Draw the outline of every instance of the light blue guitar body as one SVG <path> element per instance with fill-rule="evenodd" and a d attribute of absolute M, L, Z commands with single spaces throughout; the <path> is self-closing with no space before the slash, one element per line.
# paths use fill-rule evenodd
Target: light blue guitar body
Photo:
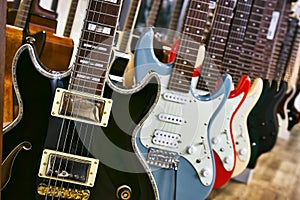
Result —
<path fill-rule="evenodd" d="M 143 124 L 135 133 L 133 137 L 133 143 L 134 149 L 141 159 L 145 167 L 149 171 L 148 175 L 158 193 L 159 199 L 164 200 L 199 200 L 204 199 L 211 193 L 215 178 L 215 170 L 213 153 L 210 143 L 210 137 L 209 132 L 213 121 L 217 115 L 223 114 L 219 112 L 224 105 L 229 95 L 232 82 L 230 75 L 224 75 L 223 80 L 216 92 L 212 94 L 198 95 L 197 96 L 193 93 L 192 89 L 187 93 L 178 92 L 167 88 L 173 63 L 169 64 L 161 63 L 156 57 L 153 50 L 153 41 L 154 33 L 151 28 L 142 34 L 135 50 L 135 76 L 137 85 L 148 75 L 146 74 L 155 72 L 159 74 L 160 80 L 159 87 L 160 95 L 155 106 L 145 120 Z M 172 121 L 172 117 L 177 120 Z M 173 100 L 177 98 L 181 100 Z"/>

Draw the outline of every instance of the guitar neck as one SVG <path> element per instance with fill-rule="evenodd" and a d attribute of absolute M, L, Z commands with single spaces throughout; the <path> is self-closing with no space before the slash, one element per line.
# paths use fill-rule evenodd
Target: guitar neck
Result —
<path fill-rule="evenodd" d="M 300 31 L 299 24 L 298 24 L 294 43 L 293 44 L 292 50 L 291 57 L 289 60 L 288 67 L 289 70 L 290 68 L 290 72 L 288 80 L 289 85 L 296 85 L 297 80 L 298 78 L 299 64 L 300 54 L 299 56 L 300 49 L 299 51 L 300 43 Z"/>
<path fill-rule="evenodd" d="M 33 0 L 23 0 L 20 5 L 18 10 L 14 24 L 16 26 L 20 28 L 24 29 L 28 18 L 29 16 L 30 9 L 32 4 Z"/>
<path fill-rule="evenodd" d="M 179 21 L 179 19 L 182 7 L 184 1 L 182 0 L 177 0 L 175 6 L 174 10 L 172 14 L 168 29 L 167 36 L 167 40 L 169 44 L 172 44 L 173 42 L 174 37 L 176 32 Z"/>
<path fill-rule="evenodd" d="M 269 64 L 269 69 L 276 69 L 277 64 L 278 62 L 282 44 L 284 42 L 284 38 L 287 31 L 289 14 L 291 9 L 291 5 L 289 2 L 285 2 L 284 0 L 282 7 L 281 14 L 280 24 L 278 28 L 278 33 L 276 37 L 274 42 L 274 46 L 273 51 L 271 55 L 271 61 Z M 275 75 L 275 70 L 274 73 Z"/>
<path fill-rule="evenodd" d="M 288 61 L 291 56 L 292 48 L 293 44 L 295 40 L 296 35 L 298 26 L 298 19 L 294 18 L 289 18 L 288 23 L 288 27 L 287 32 L 284 37 L 283 43 L 281 49 L 280 54 L 277 65 L 277 68 L 282 69 L 284 69 L 282 75 L 281 74 L 282 78 L 283 79 L 287 81 L 289 75 L 288 66 Z"/>
<path fill-rule="evenodd" d="M 253 6 L 250 16 L 247 28 L 242 47 L 241 56 L 239 57 L 239 61 L 241 65 L 249 70 L 249 75 L 252 77 L 257 77 L 266 78 L 267 74 L 267 67 L 262 65 L 266 63 L 263 59 L 265 58 L 265 53 L 267 56 L 267 52 L 273 49 L 266 49 L 265 47 L 267 44 L 267 37 L 268 31 L 272 17 L 272 14 L 276 6 L 277 2 L 276 0 L 260 0 L 262 1 L 255 0 Z"/>
<path fill-rule="evenodd" d="M 222 65 L 223 55 L 225 48 L 228 36 L 229 29 L 230 27 L 234 9 L 236 4 L 236 0 L 226 0 L 224 1 L 219 1 L 217 7 L 210 34 L 210 37 L 206 49 L 206 54 L 202 66 L 200 74 L 201 76 L 197 84 L 197 89 L 207 90 L 211 90 L 209 91 L 215 90 L 216 81 L 217 82 L 221 76 L 220 70 Z"/>
<path fill-rule="evenodd" d="M 129 12 L 126 19 L 120 43 L 119 50 L 119 51 L 124 52 L 130 52 L 130 47 L 133 30 L 135 26 L 141 3 L 141 0 L 134 0 L 136 1 L 132 1 L 130 7 Z"/>
<path fill-rule="evenodd" d="M 149 16 L 146 23 L 146 27 L 150 27 L 154 26 L 157 18 L 158 12 L 159 9 L 162 3 L 162 0 L 153 0 L 153 1 L 149 15 Z"/>
<path fill-rule="evenodd" d="M 225 72 L 230 74 L 234 83 L 237 84 L 240 78 L 243 74 L 248 74 L 248 69 L 239 64 L 239 59 L 242 47 L 242 45 L 245 35 L 250 15 L 250 12 L 252 8 L 253 0 L 244 1 L 242 0 L 238 0 L 236 5 L 236 9 L 229 34 L 228 36 L 228 40 L 226 45 L 226 49 L 224 54 L 222 72 L 224 73 Z"/>
<path fill-rule="evenodd" d="M 168 85 L 168 88 L 174 90 L 182 92 L 189 92 L 193 73 L 195 64 L 197 58 L 198 52 L 202 39 L 207 18 L 209 6 L 209 0 L 202 1 L 201 3 L 195 0 L 191 0 L 189 3 L 181 33 L 182 33 L 180 42 L 176 57 L 170 77 Z"/>
<path fill-rule="evenodd" d="M 73 24 L 74 19 L 77 8 L 78 2 L 78 0 L 72 0 L 70 7 L 68 16 L 66 24 L 63 35 L 66 37 L 70 37 L 71 31 Z"/>
<path fill-rule="evenodd" d="M 88 6 L 87 12 L 83 27 L 77 54 L 69 84 L 69 89 L 96 95 L 102 95 L 107 74 L 107 69 L 109 65 L 111 52 L 121 5 L 121 0 L 90 0 Z"/>

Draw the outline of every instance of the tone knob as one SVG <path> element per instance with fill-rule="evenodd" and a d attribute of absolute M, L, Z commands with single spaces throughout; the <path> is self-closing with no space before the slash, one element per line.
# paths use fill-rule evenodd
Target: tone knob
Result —
<path fill-rule="evenodd" d="M 238 153 L 238 154 L 243 156 L 247 154 L 247 152 L 248 152 L 246 148 L 243 148 L 239 150 Z"/>
<path fill-rule="evenodd" d="M 196 151 L 196 147 L 194 146 L 189 146 L 187 149 L 187 153 L 190 154 L 190 155 L 195 153 Z"/>
<path fill-rule="evenodd" d="M 208 177 L 211 173 L 209 169 L 205 168 L 204 168 L 200 171 L 200 175 L 203 177 Z"/>

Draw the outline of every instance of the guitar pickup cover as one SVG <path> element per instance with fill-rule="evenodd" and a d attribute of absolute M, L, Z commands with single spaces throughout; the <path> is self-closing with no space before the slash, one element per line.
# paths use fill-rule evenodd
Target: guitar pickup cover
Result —
<path fill-rule="evenodd" d="M 52 109 L 51 115 L 54 116 L 82 122 L 95 125 L 106 127 L 108 123 L 109 118 L 112 105 L 112 100 L 110 99 L 103 98 L 100 96 L 74 91 L 71 91 L 60 88 L 57 88 L 55 94 Z"/>
<path fill-rule="evenodd" d="M 70 154 L 56 151 L 47 149 L 46 148 L 43 152 L 42 158 L 39 170 L 39 177 L 57 180 L 65 182 L 92 187 L 93 188 L 96 176 L 98 170 L 99 160 L 97 159 Z"/>

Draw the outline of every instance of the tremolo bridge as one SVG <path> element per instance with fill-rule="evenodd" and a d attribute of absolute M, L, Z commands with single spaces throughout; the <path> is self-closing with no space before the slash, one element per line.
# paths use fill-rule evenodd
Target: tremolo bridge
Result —
<path fill-rule="evenodd" d="M 147 161 L 147 163 L 153 166 L 154 166 L 167 169 L 174 169 L 176 170 L 178 166 L 178 162 L 180 162 L 177 160 L 178 154 L 174 152 L 162 150 L 158 149 L 150 148 L 148 152 Z"/>
<path fill-rule="evenodd" d="M 107 127 L 108 122 L 112 105 L 112 100 L 103 98 L 100 96 L 74 91 L 65 90 L 57 87 L 53 103 L 51 115 L 76 121 L 84 122 L 90 124 Z"/>

